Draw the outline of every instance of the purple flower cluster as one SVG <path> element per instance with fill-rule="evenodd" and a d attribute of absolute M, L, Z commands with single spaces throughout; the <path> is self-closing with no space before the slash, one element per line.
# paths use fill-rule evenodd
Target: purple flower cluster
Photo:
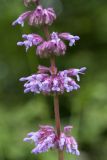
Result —
<path fill-rule="evenodd" d="M 29 35 L 24 34 L 23 36 L 22 34 L 22 38 L 26 39 L 23 41 L 25 42 L 19 42 L 16 44 L 20 46 L 25 45 L 26 47 L 26 51 L 30 48 L 28 47 L 36 46 L 40 44 L 42 41 L 43 43 L 43 41 L 42 37 L 36 34 L 27 34 Z"/>
<path fill-rule="evenodd" d="M 30 34 L 26 35 L 26 34 L 22 36 L 25 39 L 24 42 L 19 42 L 16 44 L 20 46 L 25 45 L 26 49 L 26 51 L 27 51 L 29 47 L 36 46 L 37 46 L 36 54 L 40 56 L 41 57 L 46 57 L 54 55 L 60 56 L 58 55 L 64 55 L 66 51 L 66 46 L 62 40 L 67 40 L 69 41 L 69 45 L 71 46 L 75 45 L 75 41 L 80 39 L 79 38 L 78 36 L 74 36 L 68 33 L 63 33 L 59 34 L 55 32 L 53 32 L 50 36 L 50 40 L 46 41 L 40 36 L 36 34 Z"/>
<path fill-rule="evenodd" d="M 64 132 L 61 133 L 58 143 L 60 151 L 61 150 L 67 149 L 66 150 L 66 152 L 69 153 L 74 154 L 78 156 L 80 155 L 80 153 L 78 149 L 78 145 L 74 137 L 72 136 L 70 136 L 70 132 L 73 127 L 71 126 L 67 126 L 65 127 L 64 128 Z"/>
<path fill-rule="evenodd" d="M 24 141 L 29 142 L 29 141 L 33 141 L 34 142 L 36 147 L 32 150 L 32 153 L 36 154 L 44 152 L 46 152 L 50 149 L 55 148 L 55 139 L 56 137 L 55 132 L 53 127 L 49 126 L 40 126 L 40 130 L 36 132 L 33 132 L 29 133 L 27 138 L 24 138 Z"/>
<path fill-rule="evenodd" d="M 34 74 L 28 77 L 24 77 L 19 80 L 22 81 L 27 81 L 24 85 L 25 89 L 24 90 L 25 93 L 30 92 L 38 93 L 49 94 L 53 94 L 55 93 L 62 94 L 66 91 L 67 92 L 71 92 L 71 91 L 79 89 L 80 87 L 72 77 L 75 76 L 76 76 L 78 81 L 79 81 L 79 74 L 84 74 L 84 71 L 87 69 L 84 67 L 80 69 L 72 69 L 61 71 L 54 75 L 51 75 L 47 73 Z"/>
<path fill-rule="evenodd" d="M 19 19 L 16 19 L 13 23 L 13 25 L 20 24 L 23 28 L 25 20 L 28 20 L 30 26 L 31 25 L 37 26 L 46 24 L 47 25 L 51 25 L 56 18 L 56 15 L 53 9 L 54 8 L 51 8 L 43 9 L 43 7 L 39 5 L 34 11 L 28 11 L 24 13 L 21 14 L 18 18 Z"/>
<path fill-rule="evenodd" d="M 59 56 L 60 55 L 64 55 L 66 50 L 66 46 L 62 40 L 58 37 L 57 33 L 53 32 L 50 36 L 50 40 L 46 41 L 45 41 L 40 45 L 37 47 L 37 52 L 36 50 L 37 55 L 39 55 L 41 57 L 46 57 L 54 55 Z"/>
<path fill-rule="evenodd" d="M 28 133 L 28 136 L 25 138 L 24 139 L 25 142 L 30 142 L 30 141 L 34 142 L 35 146 L 35 147 L 32 151 L 32 153 L 36 154 L 44 152 L 46 152 L 50 149 L 53 149 L 54 148 L 62 150 L 66 149 L 66 152 L 77 155 L 81 155 L 80 154 L 78 150 L 78 146 L 76 141 L 74 137 L 70 136 L 70 133 L 72 126 L 67 126 L 64 128 L 64 132 L 61 133 L 60 137 L 57 136 L 55 132 L 55 129 L 51 126 L 40 126 L 40 127 L 39 131 L 35 132 Z"/>

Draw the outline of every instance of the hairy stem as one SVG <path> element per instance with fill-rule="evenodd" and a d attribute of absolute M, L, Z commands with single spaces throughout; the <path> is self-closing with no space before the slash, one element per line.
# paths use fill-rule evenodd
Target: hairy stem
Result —
<path fill-rule="evenodd" d="M 60 115 L 59 110 L 59 99 L 58 95 L 55 94 L 54 97 L 54 110 L 55 114 L 56 128 L 58 139 L 60 137 L 61 131 Z M 53 76 L 54 75 L 57 73 L 57 70 L 55 62 L 55 56 L 52 56 L 50 59 L 51 67 Z M 46 39 L 49 40 L 50 38 L 48 27 L 46 24 L 44 27 L 44 31 Z M 58 160 L 64 160 L 64 158 L 63 151 L 59 150 L 58 151 Z"/>

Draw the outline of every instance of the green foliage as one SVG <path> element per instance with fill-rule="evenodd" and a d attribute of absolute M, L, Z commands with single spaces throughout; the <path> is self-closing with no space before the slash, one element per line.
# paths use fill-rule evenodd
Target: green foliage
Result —
<path fill-rule="evenodd" d="M 107 56 L 106 52 L 107 48 L 107 8 L 107 1 L 103 0 L 78 0 L 62 0 L 62 3 L 60 0 L 52 1 L 54 0 L 49 0 L 44 4 L 45 0 L 41 0 L 44 5 L 54 6 L 58 14 L 58 18 L 55 23 L 51 28 L 50 31 L 54 30 L 59 32 L 66 31 L 76 35 L 80 35 L 81 39 L 75 47 L 68 48 L 67 53 L 64 57 L 57 57 L 57 65 L 60 70 L 66 68 L 74 67 L 78 68 L 83 66 L 87 66 L 87 73 L 82 77 L 80 82 L 81 88 L 78 92 L 74 92 L 60 97 L 60 108 L 62 120 L 62 127 L 65 124 L 72 124 L 74 127 L 72 133 L 77 139 L 79 143 L 79 147 L 81 151 L 81 156 L 77 159 L 82 160 L 106 160 L 107 154 L 107 92 Z M 41 160 L 46 159 L 52 160 L 57 159 L 57 155 L 56 151 L 52 151 L 37 156 L 30 154 L 30 152 L 34 145 L 26 144 L 23 140 L 27 133 L 38 129 L 38 124 L 54 124 L 54 115 L 52 98 L 43 96 L 30 94 L 24 94 L 22 84 L 18 80 L 20 77 L 29 75 L 36 72 L 38 64 L 50 65 L 49 60 L 43 59 L 42 60 L 34 54 L 35 50 L 34 48 L 30 49 L 26 55 L 24 47 L 17 47 L 16 43 L 21 40 L 21 34 L 23 33 L 38 32 L 43 35 L 43 33 L 37 28 L 31 28 L 26 25 L 23 29 L 19 26 L 12 28 L 11 24 L 25 9 L 21 1 L 8 0 L 1 0 L 0 11 L 0 51 L 0 123 L 0 160 L 20 160 L 18 159 L 29 160 L 37 159 Z M 65 155 L 65 159 L 76 159 L 76 157 L 66 154 Z"/>

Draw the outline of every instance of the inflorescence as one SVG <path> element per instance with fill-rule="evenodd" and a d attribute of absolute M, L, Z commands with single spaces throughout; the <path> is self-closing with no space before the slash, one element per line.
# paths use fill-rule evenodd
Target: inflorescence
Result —
<path fill-rule="evenodd" d="M 67 70 L 62 71 L 58 71 L 55 65 L 50 67 L 40 66 L 38 67 L 38 71 L 37 73 L 27 77 L 24 77 L 20 78 L 20 81 L 26 81 L 24 85 L 24 92 L 26 93 L 30 92 L 37 93 L 37 94 L 42 93 L 46 95 L 57 95 L 62 94 L 65 92 L 70 92 L 74 90 L 76 90 L 80 88 L 79 83 L 78 85 L 76 81 L 80 81 L 79 73 L 80 74 L 84 74 L 84 73 L 86 69 L 87 68 L 83 67 L 79 69 L 72 68 Z M 23 140 L 28 142 L 30 141 L 34 142 L 35 146 L 35 148 L 31 152 L 35 154 L 39 153 L 46 152 L 50 149 L 66 150 L 66 152 L 77 155 L 80 155 L 80 152 L 79 152 L 77 143 L 74 137 L 71 136 L 70 133 L 72 126 L 68 126 L 64 127 L 64 131 L 60 133 L 59 137 L 54 128 L 54 127 L 50 126 L 46 125 L 48 126 L 40 126 L 40 127 L 39 131 L 29 133 L 27 137 Z M 75 42 L 79 40 L 81 38 L 78 36 L 74 36 L 69 33 L 66 32 L 62 33 L 54 32 L 50 34 L 48 34 L 48 37 L 44 38 L 39 35 L 34 33 L 30 34 L 23 34 L 22 37 L 25 41 L 18 42 L 17 45 L 20 46 L 25 46 L 27 52 L 30 47 L 35 46 L 36 46 L 36 55 L 40 56 L 40 58 L 50 57 L 51 58 L 56 56 L 63 55 L 66 53 L 66 49 L 67 49 L 66 45 L 64 42 L 66 39 L 69 43 L 69 47 L 75 45 Z M 25 21 L 28 21 L 28 25 L 48 27 L 47 26 L 52 24 L 56 18 L 56 16 L 55 12 L 53 8 L 44 8 L 39 4 L 39 0 L 24 0 L 24 4 L 28 7 L 31 2 L 35 4 L 36 4 L 36 6 L 35 10 L 26 12 L 21 14 L 12 24 L 13 26 L 17 24 L 20 24 L 23 28 Z"/>

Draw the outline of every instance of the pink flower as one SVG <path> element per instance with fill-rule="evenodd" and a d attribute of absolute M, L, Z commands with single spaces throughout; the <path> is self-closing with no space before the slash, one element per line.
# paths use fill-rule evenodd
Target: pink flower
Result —
<path fill-rule="evenodd" d="M 27 34 L 29 35 L 24 34 L 23 36 L 22 34 L 22 38 L 26 39 L 22 42 L 18 42 L 17 45 L 20 46 L 25 45 L 26 49 L 26 52 L 30 47 L 39 45 L 42 41 L 43 43 L 43 41 L 42 37 L 36 34 Z"/>
<path fill-rule="evenodd" d="M 64 41 L 58 40 L 60 41 L 52 40 L 48 40 L 50 41 L 46 41 L 41 44 L 37 47 L 36 54 L 40 56 L 41 57 L 48 57 L 54 55 L 58 55 L 56 56 L 63 55 L 64 55 L 66 50 L 66 47 L 64 43 L 62 42 Z"/>

